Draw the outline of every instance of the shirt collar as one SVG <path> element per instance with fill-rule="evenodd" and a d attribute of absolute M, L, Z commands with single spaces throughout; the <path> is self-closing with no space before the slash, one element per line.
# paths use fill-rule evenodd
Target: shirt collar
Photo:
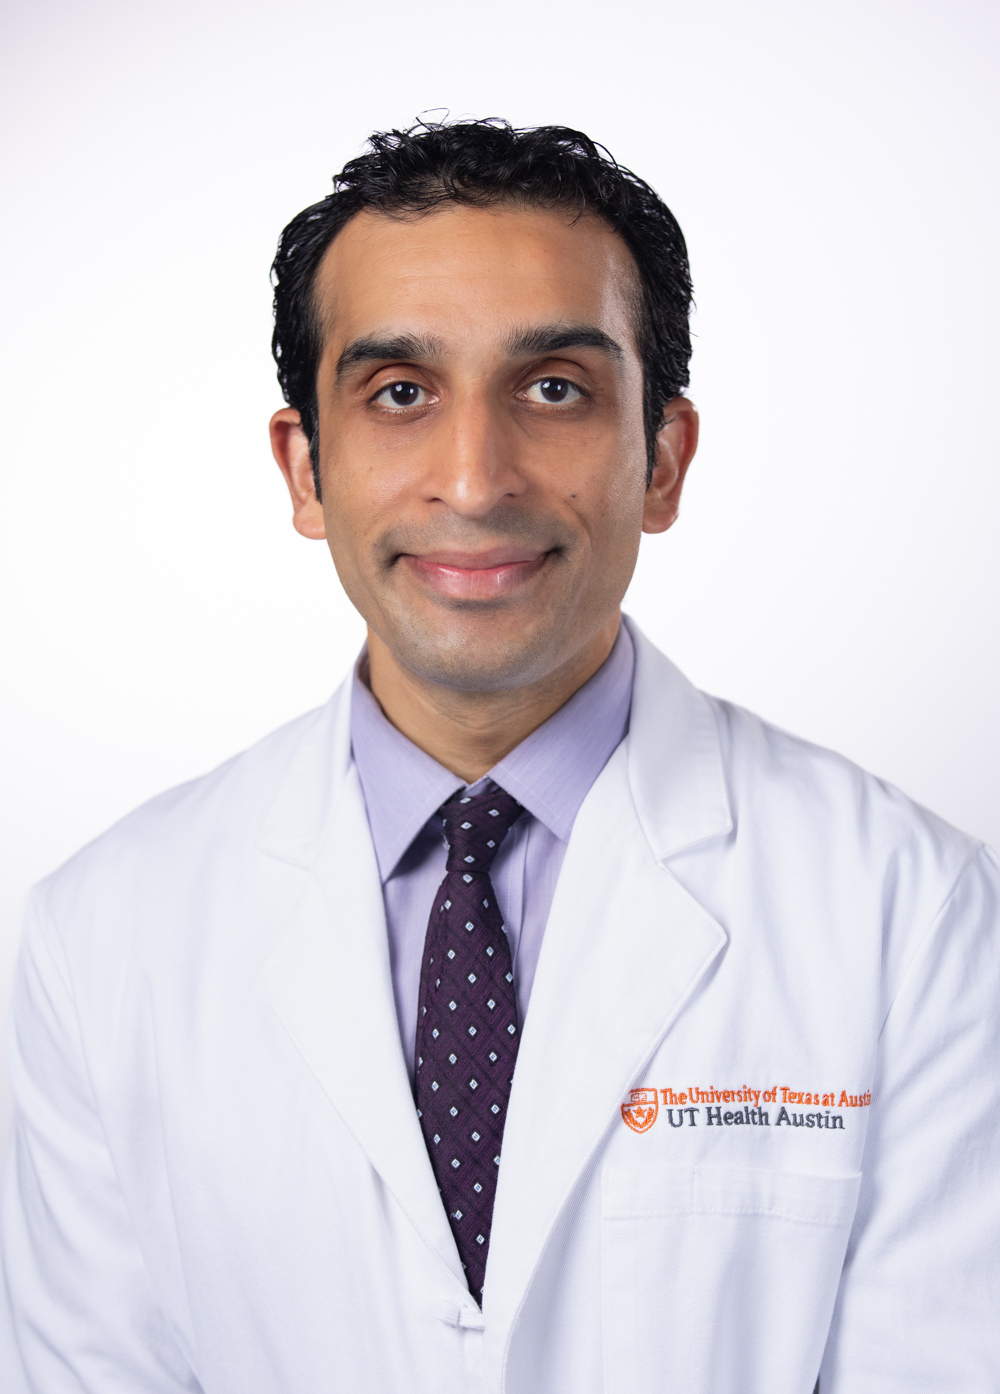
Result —
<path fill-rule="evenodd" d="M 605 764 L 627 732 L 635 658 L 634 647 L 626 626 L 622 624 L 610 655 L 598 671 L 564 705 L 488 772 L 474 788 L 491 778 L 566 843 L 580 806 Z M 362 787 L 381 878 L 387 880 L 417 835 L 440 806 L 464 785 L 462 780 L 406 738 L 388 721 L 361 675 L 368 655 L 364 649 L 355 667 L 352 692 L 351 729 L 352 752 Z"/>

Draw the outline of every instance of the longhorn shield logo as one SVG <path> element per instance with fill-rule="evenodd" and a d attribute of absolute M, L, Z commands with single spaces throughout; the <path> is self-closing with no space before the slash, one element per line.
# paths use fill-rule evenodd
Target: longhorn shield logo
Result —
<path fill-rule="evenodd" d="M 656 1088 L 638 1088 L 630 1090 L 630 1100 L 620 1106 L 624 1121 L 630 1128 L 639 1133 L 647 1131 L 656 1121 L 658 1114 L 658 1096 Z"/>

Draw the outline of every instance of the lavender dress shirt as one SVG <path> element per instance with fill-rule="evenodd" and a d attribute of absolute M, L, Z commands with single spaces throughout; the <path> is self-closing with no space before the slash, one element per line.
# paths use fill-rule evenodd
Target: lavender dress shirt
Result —
<path fill-rule="evenodd" d="M 510 944 L 520 1020 L 523 1026 L 551 902 L 574 820 L 587 793 L 628 729 L 635 651 L 624 623 L 609 656 L 597 673 L 564 705 L 476 783 L 469 786 L 411 742 L 388 721 L 366 683 L 367 653 L 363 651 L 354 673 L 351 718 L 352 753 L 361 784 L 383 888 L 395 1002 L 404 1057 L 413 1078 L 418 993 L 425 935 L 434 897 L 446 871 L 446 853 L 437 809 L 463 786 L 478 793 L 491 778 L 526 809 L 507 835 L 492 865 L 491 876 Z"/>

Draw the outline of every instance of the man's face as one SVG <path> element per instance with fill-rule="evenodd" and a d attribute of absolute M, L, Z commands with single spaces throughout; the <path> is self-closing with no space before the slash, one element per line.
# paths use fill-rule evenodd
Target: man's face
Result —
<path fill-rule="evenodd" d="M 333 560 L 349 598 L 399 663 L 428 681 L 464 690 L 493 691 L 539 682 L 573 657 L 615 616 L 636 562 L 646 491 L 646 452 L 642 419 L 642 371 L 633 329 L 634 263 L 624 242 L 596 217 L 507 207 L 485 210 L 448 205 L 421 217 L 391 218 L 368 212 L 356 216 L 334 240 L 319 270 L 316 300 L 327 335 L 317 378 L 322 515 Z"/>

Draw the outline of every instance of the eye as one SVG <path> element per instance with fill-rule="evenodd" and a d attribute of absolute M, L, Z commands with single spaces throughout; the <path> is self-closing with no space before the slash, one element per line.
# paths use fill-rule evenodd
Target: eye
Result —
<path fill-rule="evenodd" d="M 524 394 L 526 399 L 533 402 L 555 405 L 571 404 L 583 399 L 583 393 L 572 383 L 565 379 L 554 377 L 546 377 L 532 384 Z"/>
<path fill-rule="evenodd" d="M 429 399 L 429 393 L 417 384 L 406 381 L 397 381 L 386 386 L 372 399 L 373 403 L 385 407 L 398 409 L 426 405 Z"/>

